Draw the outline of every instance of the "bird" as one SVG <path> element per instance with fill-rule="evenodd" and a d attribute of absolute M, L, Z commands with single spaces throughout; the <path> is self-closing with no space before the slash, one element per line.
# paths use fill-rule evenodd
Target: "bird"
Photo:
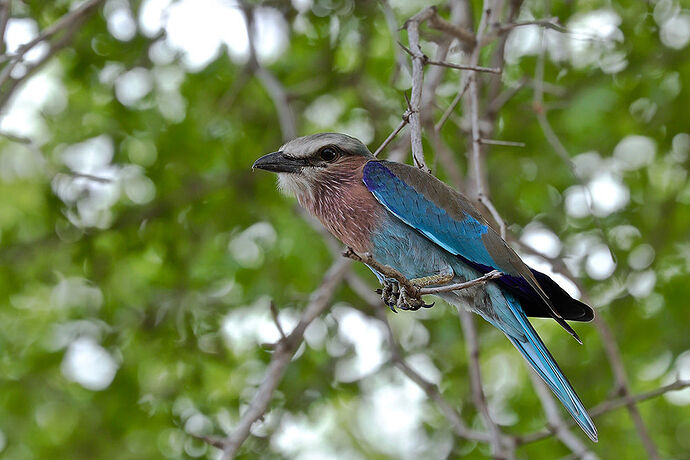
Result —
<path fill-rule="evenodd" d="M 377 159 L 359 139 L 341 133 L 321 133 L 294 139 L 286 143 L 277 151 L 258 158 L 251 168 L 277 173 L 279 189 L 286 194 L 295 196 L 300 205 L 320 221 L 327 230 L 356 254 L 364 255 L 377 263 L 368 265 L 382 285 L 382 300 L 392 309 L 414 310 L 431 307 L 396 280 L 381 272 L 380 265 L 395 269 L 415 287 L 440 286 L 472 280 L 496 270 L 503 275 L 484 284 L 460 290 L 441 292 L 435 294 L 451 304 L 474 312 L 504 333 L 534 370 L 543 380 L 590 439 L 597 443 L 597 430 L 584 405 L 529 321 L 528 317 L 553 318 L 581 344 L 579 337 L 566 321 L 591 321 L 594 317 L 594 309 L 572 297 L 547 275 L 529 267 L 487 221 L 469 199 L 431 174 L 411 165 Z"/>

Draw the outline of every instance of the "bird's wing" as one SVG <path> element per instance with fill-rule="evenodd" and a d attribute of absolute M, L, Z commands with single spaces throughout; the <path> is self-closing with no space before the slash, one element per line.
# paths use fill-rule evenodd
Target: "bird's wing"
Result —
<path fill-rule="evenodd" d="M 433 176 L 417 168 L 404 164 L 385 161 L 370 161 L 365 166 L 363 172 L 363 181 L 375 198 L 394 215 L 446 250 L 461 257 L 472 266 L 484 273 L 493 270 L 499 270 L 514 281 L 524 281 L 533 289 L 548 307 L 550 315 L 579 341 L 575 333 L 558 312 L 530 269 L 515 252 L 488 223 L 466 197 L 445 184 Z"/>

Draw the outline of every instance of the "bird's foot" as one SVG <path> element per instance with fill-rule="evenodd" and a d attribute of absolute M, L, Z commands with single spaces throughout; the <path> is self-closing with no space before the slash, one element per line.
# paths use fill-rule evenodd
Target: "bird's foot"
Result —
<path fill-rule="evenodd" d="M 398 302 L 400 294 L 399 284 L 396 280 L 390 279 L 384 279 L 382 289 L 377 289 L 376 292 L 380 294 L 383 302 L 386 305 L 395 313 L 397 313 L 395 308 Z"/>
<path fill-rule="evenodd" d="M 397 301 L 397 307 L 403 310 L 416 311 L 422 308 L 430 308 L 434 306 L 434 303 L 428 304 L 425 303 L 419 294 L 415 295 L 410 294 L 405 286 L 401 286 L 399 290 L 399 295 Z"/>

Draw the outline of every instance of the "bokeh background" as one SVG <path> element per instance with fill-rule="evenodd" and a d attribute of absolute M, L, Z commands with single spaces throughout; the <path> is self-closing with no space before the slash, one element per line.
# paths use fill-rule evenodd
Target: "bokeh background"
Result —
<path fill-rule="evenodd" d="M 0 88 L 0 402 L 0 457 L 10 459 L 53 458 L 215 458 L 220 452 L 194 436 L 230 433 L 263 377 L 272 352 L 264 345 L 280 338 L 268 306 L 273 301 L 288 332 L 334 258 L 327 239 L 298 211 L 294 200 L 278 194 L 272 175 L 250 171 L 253 160 L 283 144 L 278 112 L 265 82 L 251 73 L 247 16 L 233 0 L 108 0 L 97 4 L 58 53 L 28 75 L 24 75 L 51 50 L 45 42 L 31 49 Z M 500 111 L 495 135 L 525 147 L 491 146 L 487 169 L 493 202 L 520 241 L 553 258 L 562 258 L 588 291 L 598 315 L 608 324 L 617 343 L 633 394 L 648 391 L 690 375 L 690 185 L 688 181 L 690 142 L 690 3 L 676 0 L 631 1 L 577 0 L 546 5 L 537 0 L 524 2 L 517 17 L 522 21 L 555 16 L 569 32 L 526 26 L 511 31 L 505 50 L 504 87 L 521 87 Z M 489 446 L 456 438 L 434 402 L 390 363 L 386 332 L 369 307 L 347 284 L 337 288 L 330 309 L 311 324 L 265 415 L 239 453 L 245 458 L 487 458 Z M 254 17 L 251 32 L 258 62 L 285 88 L 298 135 L 331 130 L 353 134 L 375 149 L 399 123 L 411 82 L 394 30 L 429 2 L 415 1 L 292 0 L 245 5 Z M 470 426 L 482 430 L 482 420 L 472 403 L 463 333 L 453 308 L 439 302 L 433 310 L 387 315 L 411 366 L 437 385 Z M 499 332 L 478 321 L 483 376 L 490 414 L 506 433 L 523 434 L 541 430 L 546 422 L 522 359 Z M 615 397 L 614 379 L 598 332 L 589 324 L 574 325 L 586 344 L 580 347 L 554 323 L 534 319 L 537 329 L 588 407 Z M 642 402 L 638 407 L 662 458 L 690 458 L 690 388 Z M 5 31 L 3 69 L 23 45 L 80 5 L 80 1 L 13 1 Z M 590 449 L 601 458 L 645 458 L 645 454 L 628 412 L 620 408 L 596 418 L 601 441 Z M 543 35 L 546 48 L 544 87 L 549 119 L 572 160 L 574 170 L 555 153 L 537 122 L 532 87 Z M 440 132 L 464 172 L 467 137 L 461 105 Z M 519 447 L 517 457 L 553 459 L 570 454 L 554 437 Z M 437 90 L 437 120 L 456 94 L 462 73 L 448 70 Z M 434 31 L 423 31 L 423 49 L 432 56 Z M 550 271 L 547 259 L 524 254 L 531 265 Z M 375 288 L 374 277 L 359 265 L 353 270 Z M 570 280 L 556 277 L 574 296 L 582 294 Z M 431 146 L 425 143 L 428 163 L 437 165 Z M 472 1 L 474 18 L 479 18 L 482 2 Z"/>

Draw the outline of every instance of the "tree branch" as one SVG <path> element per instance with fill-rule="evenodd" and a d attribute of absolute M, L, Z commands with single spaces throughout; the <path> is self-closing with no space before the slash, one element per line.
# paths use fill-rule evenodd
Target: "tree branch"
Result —
<path fill-rule="evenodd" d="M 89 0 L 63 16 L 50 26 L 44 29 L 37 37 L 20 47 L 14 55 L 10 57 L 5 55 L 7 63 L 0 72 L 0 88 L 3 88 L 0 97 L 0 112 L 1 112 L 17 88 L 55 55 L 59 51 L 68 45 L 81 24 L 104 0 Z M 48 52 L 35 64 L 28 66 L 24 74 L 17 78 L 12 78 L 11 73 L 18 64 L 23 62 L 26 54 L 38 44 L 42 42 L 47 42 L 54 36 L 64 31 L 64 36 L 52 43 Z M 1 17 L 0 22 L 3 32 L 6 25 L 7 17 Z M 9 16 L 9 1 L 5 12 Z"/>
<path fill-rule="evenodd" d="M 290 334 L 277 342 L 271 361 L 266 370 L 263 380 L 234 430 L 227 439 L 223 440 L 223 460 L 229 460 L 234 458 L 239 448 L 248 437 L 250 433 L 251 426 L 264 415 L 267 410 L 274 392 L 278 386 L 291 359 L 303 339 L 304 333 L 308 325 L 328 307 L 336 287 L 344 279 L 351 261 L 344 259 L 337 259 L 326 273 L 319 287 L 313 292 L 309 303 L 303 312 L 297 325 Z"/>
<path fill-rule="evenodd" d="M 483 284 L 491 280 L 502 277 L 504 274 L 496 270 L 489 272 L 478 278 L 460 283 L 447 284 L 434 287 L 418 287 L 397 270 L 389 266 L 382 264 L 377 261 L 369 254 L 358 254 L 352 248 L 348 248 L 342 255 L 347 258 L 366 264 L 386 277 L 396 280 L 400 285 L 405 287 L 407 291 L 411 296 L 416 297 L 423 295 L 454 291 L 464 289 Z"/>

